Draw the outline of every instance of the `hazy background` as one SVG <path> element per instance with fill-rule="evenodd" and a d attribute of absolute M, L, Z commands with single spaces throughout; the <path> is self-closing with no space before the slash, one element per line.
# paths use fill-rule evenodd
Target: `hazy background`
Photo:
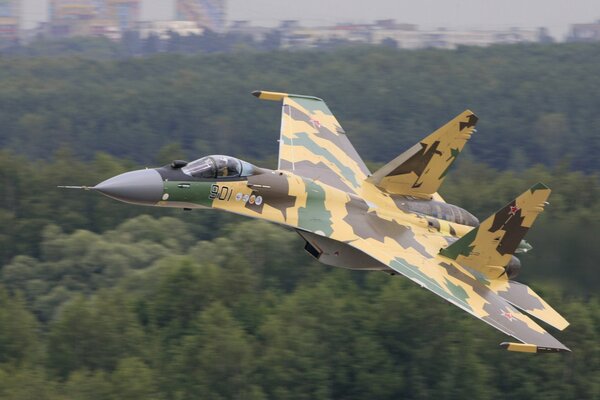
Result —
<path fill-rule="evenodd" d="M 483 29 L 516 27 L 533 27 L 544 26 L 549 28 L 552 35 L 561 39 L 568 30 L 571 23 L 591 22 L 600 18 L 600 2 L 596 0 L 578 0 L 574 1 L 552 0 L 507 0 L 501 1 L 479 0 L 423 0 L 419 1 L 395 0 L 370 0 L 367 7 L 363 0 L 306 0 L 294 2 L 285 2 L 278 0 L 228 0 L 228 20 L 250 20 L 257 25 L 274 26 L 281 20 L 296 19 L 307 25 L 324 25 L 340 22 L 365 22 L 377 19 L 393 18 L 401 22 L 414 23 L 426 28 L 446 27 L 457 28 L 479 28 Z M 159 20 L 172 18 L 174 13 L 173 0 L 144 0 L 142 7 L 142 19 Z M 47 0 L 24 0 L 25 6 L 26 26 L 30 27 L 47 18 Z"/>

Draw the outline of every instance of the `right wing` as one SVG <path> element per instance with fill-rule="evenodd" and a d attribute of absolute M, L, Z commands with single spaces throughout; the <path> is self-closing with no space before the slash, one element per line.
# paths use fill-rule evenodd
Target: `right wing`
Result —
<path fill-rule="evenodd" d="M 445 249 L 440 250 L 440 254 L 451 259 L 464 266 L 468 267 L 481 274 L 485 278 L 487 286 L 501 297 L 513 305 L 560 330 L 565 329 L 569 324 L 565 319 L 530 288 L 523 284 L 509 280 L 505 270 L 519 244 L 547 203 L 551 190 L 542 183 L 538 183 L 509 203 L 504 207 Z"/>
<path fill-rule="evenodd" d="M 407 240 L 402 238 L 394 240 L 388 237 L 382 242 L 373 239 L 363 240 L 355 240 L 349 244 L 383 263 L 393 270 L 407 277 L 422 287 L 427 289 L 474 316 L 506 334 L 515 338 L 525 344 L 505 343 L 501 345 L 511 351 L 532 352 L 558 352 L 570 350 L 547 332 L 531 319 L 514 308 L 510 303 L 489 287 L 478 277 L 454 262 L 437 255 L 430 258 L 415 254 L 409 246 L 404 247 L 398 244 Z"/>
<path fill-rule="evenodd" d="M 347 192 L 355 193 L 369 174 L 368 169 L 350 142 L 341 126 L 324 101 L 316 97 L 263 91 L 257 91 L 252 94 L 263 100 L 283 101 L 280 140 L 279 163 L 278 169 L 290 171 L 298 175 L 322 182 Z"/>
<path fill-rule="evenodd" d="M 331 238 L 347 244 L 371 257 L 390 269 L 409 278 L 414 282 L 501 331 L 525 343 L 525 345 L 507 345 L 509 350 L 537 352 L 546 352 L 569 351 L 569 349 L 553 337 L 531 319 L 517 310 L 510 302 L 499 294 L 507 287 L 490 285 L 483 275 L 467 268 L 453 260 L 439 254 L 439 250 L 446 241 L 445 237 L 416 224 L 391 221 L 380 215 L 361 199 L 351 196 L 346 208 L 346 216 L 339 221 L 334 221 L 338 228 L 334 230 Z M 339 249 L 339 257 L 343 256 L 343 249 Z M 530 306 L 534 305 L 528 300 Z"/>

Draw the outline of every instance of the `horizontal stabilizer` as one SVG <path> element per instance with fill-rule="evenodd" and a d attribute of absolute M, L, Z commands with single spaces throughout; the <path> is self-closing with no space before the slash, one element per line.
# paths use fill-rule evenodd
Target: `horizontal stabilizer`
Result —
<path fill-rule="evenodd" d="M 501 347 L 506 349 L 509 351 L 517 352 L 534 353 L 564 352 L 570 352 L 570 350 L 565 348 L 554 348 L 538 346 L 533 344 L 520 343 L 508 342 L 504 342 L 500 344 Z"/>
<path fill-rule="evenodd" d="M 473 112 L 466 110 L 455 118 L 403 153 L 374 173 L 366 180 L 391 193 L 429 199 L 438 191 L 449 169 L 474 131 L 478 118 Z"/>
<path fill-rule="evenodd" d="M 514 281 L 507 281 L 505 282 L 498 282 L 496 285 L 492 284 L 492 287 L 497 294 L 516 307 L 522 310 L 544 322 L 560 330 L 564 330 L 570 323 L 556 311 L 528 286 Z"/>
<path fill-rule="evenodd" d="M 440 254 L 456 261 L 460 264 L 476 270 L 491 279 L 499 278 L 505 271 L 504 267 L 507 266 L 525 235 L 539 214 L 543 210 L 551 191 L 548 187 L 541 183 L 538 183 L 522 194 L 448 247 L 440 250 Z"/>

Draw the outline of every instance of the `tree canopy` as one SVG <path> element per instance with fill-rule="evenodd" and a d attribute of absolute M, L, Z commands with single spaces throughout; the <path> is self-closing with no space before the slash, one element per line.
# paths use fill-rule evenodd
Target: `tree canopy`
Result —
<path fill-rule="evenodd" d="M 151 57 L 99 60 L 71 57 L 0 57 L 0 399 L 257 399 L 595 399 L 600 397 L 600 311 L 597 234 L 600 230 L 599 139 L 598 93 L 598 44 L 496 46 L 484 49 L 401 51 L 388 48 L 359 47 L 299 52 L 240 51 L 229 54 L 162 54 Z M 280 107 L 259 102 L 246 93 L 258 88 L 311 94 L 324 97 L 373 171 L 468 106 L 481 117 L 479 128 L 441 189 L 442 197 L 484 219 L 535 182 L 544 182 L 553 189 L 549 205 L 526 238 L 535 248 L 522 257 L 523 267 L 518 280 L 530 285 L 572 323 L 564 332 L 549 330 L 574 351 L 569 354 L 530 355 L 509 353 L 495 346 L 508 338 L 401 277 L 331 268 L 317 263 L 302 251 L 303 240 L 295 233 L 273 225 L 213 211 L 165 210 L 126 205 L 90 192 L 57 190 L 56 185 L 92 185 L 124 171 L 212 153 L 230 154 L 267 167 L 275 167 Z"/>
<path fill-rule="evenodd" d="M 165 161 L 156 159 L 162 148 L 178 143 L 185 157 L 195 157 L 209 153 L 231 153 L 255 160 L 274 161 L 280 109 L 273 104 L 263 104 L 248 95 L 252 90 L 261 89 L 316 95 L 326 100 L 365 159 L 384 163 L 465 109 L 470 108 L 480 116 L 479 131 L 468 148 L 473 159 L 502 169 L 509 168 L 517 170 L 539 163 L 552 166 L 567 160 L 574 169 L 590 172 L 599 169 L 597 157 L 589 156 L 598 152 L 599 100 L 593 88 L 600 86 L 597 66 L 600 62 L 599 44 L 542 44 L 459 49 L 455 51 L 435 50 L 409 51 L 372 47 L 343 48 L 330 51 L 274 52 L 245 52 L 210 55 L 163 54 L 148 58 L 101 61 L 78 58 L 18 58 L 0 59 L 0 146 L 36 158 L 50 158 L 55 151 L 65 146 L 71 148 L 78 157 L 90 158 L 100 151 L 149 165 Z"/>
<path fill-rule="evenodd" d="M 3 287 L 0 292 L 0 396 L 14 399 L 25 398 L 46 387 L 43 399 L 78 398 L 86 399 L 149 398 L 289 399 L 436 398 L 595 398 L 600 394 L 600 382 L 596 380 L 600 350 L 597 338 L 600 318 L 598 296 L 576 297 L 552 284 L 531 283 L 570 320 L 571 326 L 559 335 L 575 352 L 541 357 L 509 353 L 494 346 L 505 337 L 401 277 L 342 270 L 321 266 L 302 253 L 299 236 L 258 220 L 229 225 L 224 236 L 175 248 L 164 242 L 160 234 L 142 240 L 136 234 L 150 231 L 155 224 L 185 230 L 183 223 L 169 217 L 140 216 L 100 235 L 80 230 L 67 235 L 51 228 L 45 232 L 43 259 L 18 257 L 2 270 Z M 126 252 L 103 249 L 109 258 L 102 257 L 93 247 L 105 247 L 109 243 L 121 245 Z M 73 249 L 81 252 L 74 258 Z"/>

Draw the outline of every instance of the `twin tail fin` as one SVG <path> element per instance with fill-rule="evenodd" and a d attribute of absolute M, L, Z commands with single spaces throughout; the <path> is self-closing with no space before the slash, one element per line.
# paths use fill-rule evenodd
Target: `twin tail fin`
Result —
<path fill-rule="evenodd" d="M 456 261 L 461 265 L 477 270 L 488 278 L 496 279 L 502 275 L 522 240 L 538 216 L 543 210 L 551 191 L 548 187 L 541 183 L 538 183 L 512 201 L 448 247 L 440 250 L 440 254 Z"/>
<path fill-rule="evenodd" d="M 367 181 L 390 193 L 429 199 L 433 197 L 443 182 L 448 171 L 475 130 L 478 118 L 471 110 L 467 110 L 462 113 L 415 145 L 387 164 L 370 176 Z"/>

